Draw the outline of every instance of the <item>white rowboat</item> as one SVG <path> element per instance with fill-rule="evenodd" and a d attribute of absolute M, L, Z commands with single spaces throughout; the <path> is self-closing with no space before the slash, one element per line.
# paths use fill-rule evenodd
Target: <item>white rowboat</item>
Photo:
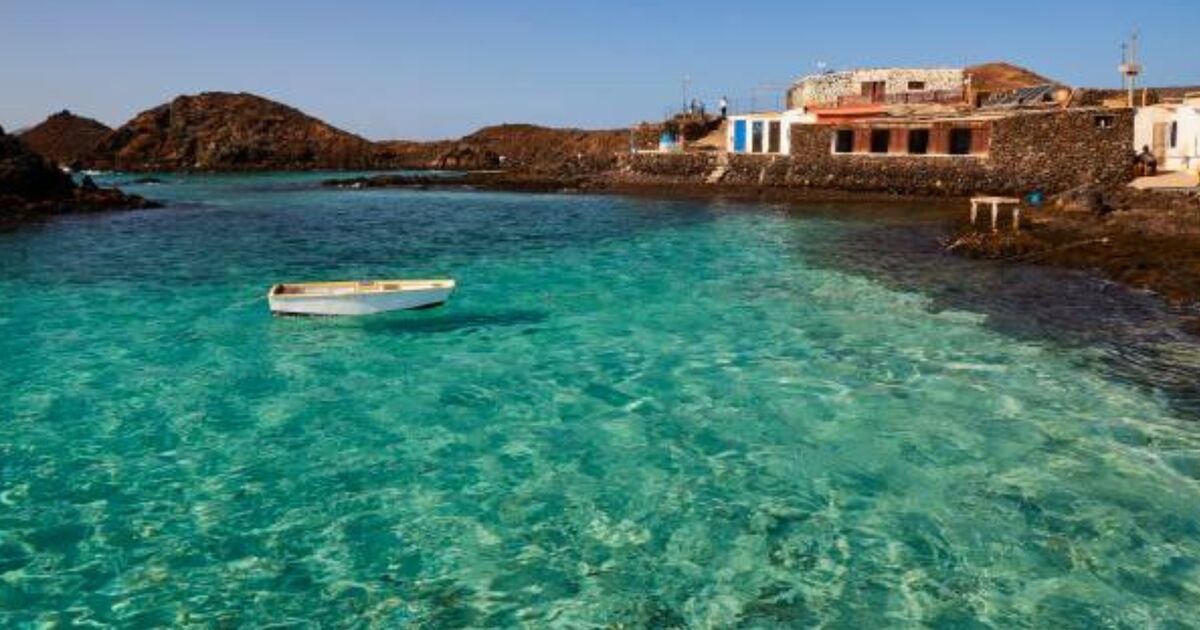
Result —
<path fill-rule="evenodd" d="M 443 304 L 456 287 L 455 281 L 450 279 L 431 280 L 381 280 L 275 284 L 268 292 L 269 307 L 274 314 L 287 315 L 363 315 L 398 310 L 433 308 Z"/>

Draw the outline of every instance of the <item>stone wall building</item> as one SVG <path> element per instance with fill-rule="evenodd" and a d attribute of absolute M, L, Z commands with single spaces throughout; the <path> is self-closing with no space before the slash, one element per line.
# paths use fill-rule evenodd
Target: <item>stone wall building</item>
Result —
<path fill-rule="evenodd" d="M 785 156 L 730 154 L 722 165 L 715 155 L 642 156 L 626 165 L 636 174 L 696 182 L 707 181 L 714 169 L 721 169 L 723 184 L 776 186 L 925 195 L 964 196 L 975 194 L 1023 194 L 1037 189 L 1052 194 L 1083 185 L 1120 186 L 1132 178 L 1130 143 L 1133 131 L 1133 110 L 1085 109 L 1060 109 L 989 115 L 865 120 L 836 125 L 793 124 L 790 128 L 790 154 Z"/>

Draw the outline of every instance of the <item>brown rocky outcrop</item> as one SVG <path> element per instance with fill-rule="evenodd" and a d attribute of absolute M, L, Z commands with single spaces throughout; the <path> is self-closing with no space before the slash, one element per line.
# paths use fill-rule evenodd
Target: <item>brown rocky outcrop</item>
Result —
<path fill-rule="evenodd" d="M 33 152 L 15 137 L 7 135 L 0 128 L 0 228 L 6 228 L 64 213 L 157 207 L 156 203 L 135 195 L 127 195 L 114 188 L 101 188 L 94 186 L 77 186 L 68 175 L 39 155 Z"/>
<path fill-rule="evenodd" d="M 66 109 L 50 116 L 43 122 L 25 131 L 19 135 L 20 140 L 31 149 L 42 156 L 64 166 L 77 166 L 81 159 L 93 152 L 96 148 L 113 130 L 109 127 L 95 120 L 75 115 Z"/>
<path fill-rule="evenodd" d="M 237 171 L 270 170 L 349 169 L 377 167 L 377 145 L 360 137 L 338 129 L 288 106 L 252 94 L 210 92 L 192 96 L 181 96 L 168 103 L 143 112 L 111 134 L 95 151 L 89 164 L 101 168 L 132 171 Z"/>

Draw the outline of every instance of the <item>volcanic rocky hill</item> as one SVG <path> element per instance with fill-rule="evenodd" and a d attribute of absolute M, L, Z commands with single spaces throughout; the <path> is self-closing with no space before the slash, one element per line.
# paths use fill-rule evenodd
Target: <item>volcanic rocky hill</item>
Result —
<path fill-rule="evenodd" d="M 44 158 L 31 150 L 15 137 L 5 134 L 0 128 L 0 229 L 62 213 L 155 207 L 159 205 L 135 195 L 127 195 L 114 188 L 99 188 L 86 179 L 84 185 L 77 186 L 70 177 Z"/>
<path fill-rule="evenodd" d="M 626 129 L 604 130 L 559 129 L 523 124 L 506 124 L 484 128 L 460 139 L 428 142 L 403 141 L 372 142 L 324 123 L 295 109 L 252 94 L 212 92 L 191 96 L 181 96 L 168 103 L 141 113 L 103 139 L 83 162 L 86 167 L 131 171 L 226 171 L 347 169 L 434 168 L 475 170 L 499 168 L 562 173 L 601 170 L 613 165 L 615 154 L 628 148 L 631 133 Z"/>
<path fill-rule="evenodd" d="M 66 109 L 51 116 L 36 126 L 21 133 L 19 137 L 22 142 L 35 152 L 60 164 L 69 166 L 76 165 L 81 159 L 88 155 L 111 133 L 112 129 L 96 120 L 75 115 Z"/>
<path fill-rule="evenodd" d="M 210 92 L 197 95 L 181 96 L 168 103 L 143 112 L 115 131 L 97 147 L 88 164 L 100 168 L 134 171 L 239 171 L 262 170 L 349 169 L 377 167 L 377 146 L 363 138 L 338 129 L 293 108 L 252 94 Z"/>

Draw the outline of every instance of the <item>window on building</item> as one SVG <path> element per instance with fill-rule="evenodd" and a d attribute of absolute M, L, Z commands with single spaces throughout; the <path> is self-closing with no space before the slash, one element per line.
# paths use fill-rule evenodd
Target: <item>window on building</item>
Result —
<path fill-rule="evenodd" d="M 889 149 L 891 137 L 891 131 L 888 129 L 872 129 L 870 137 L 870 149 L 871 153 L 887 153 Z"/>
<path fill-rule="evenodd" d="M 927 154 L 929 150 L 930 134 L 930 129 L 911 129 L 908 133 L 908 154 L 921 155 Z"/>
<path fill-rule="evenodd" d="M 862 96 L 867 98 L 871 103 L 879 102 L 883 100 L 886 94 L 886 81 L 867 81 L 861 83 Z"/>
<path fill-rule="evenodd" d="M 1178 121 L 1172 121 L 1170 128 L 1170 138 L 1169 142 L 1171 148 L 1176 148 L 1178 145 Z"/>
<path fill-rule="evenodd" d="M 835 153 L 852 153 L 854 149 L 855 137 L 854 130 L 850 129 L 838 129 L 835 133 L 835 138 L 834 149 Z"/>
<path fill-rule="evenodd" d="M 1095 127 L 1105 129 L 1114 127 L 1115 122 L 1115 117 L 1108 115 L 1099 115 L 1094 118 Z"/>
<path fill-rule="evenodd" d="M 751 136 L 751 153 L 763 153 L 763 139 L 764 133 L 762 121 L 756 121 L 751 124 L 752 129 Z"/>
<path fill-rule="evenodd" d="M 926 83 L 923 81 L 909 81 L 906 88 L 910 91 L 924 91 L 926 88 Z"/>
<path fill-rule="evenodd" d="M 770 153 L 779 153 L 781 150 L 781 122 L 767 122 L 767 151 Z"/>
<path fill-rule="evenodd" d="M 967 155 L 971 153 L 972 141 L 973 137 L 972 130 L 968 128 L 955 128 L 950 130 L 949 141 L 949 154 L 954 155 Z"/>

